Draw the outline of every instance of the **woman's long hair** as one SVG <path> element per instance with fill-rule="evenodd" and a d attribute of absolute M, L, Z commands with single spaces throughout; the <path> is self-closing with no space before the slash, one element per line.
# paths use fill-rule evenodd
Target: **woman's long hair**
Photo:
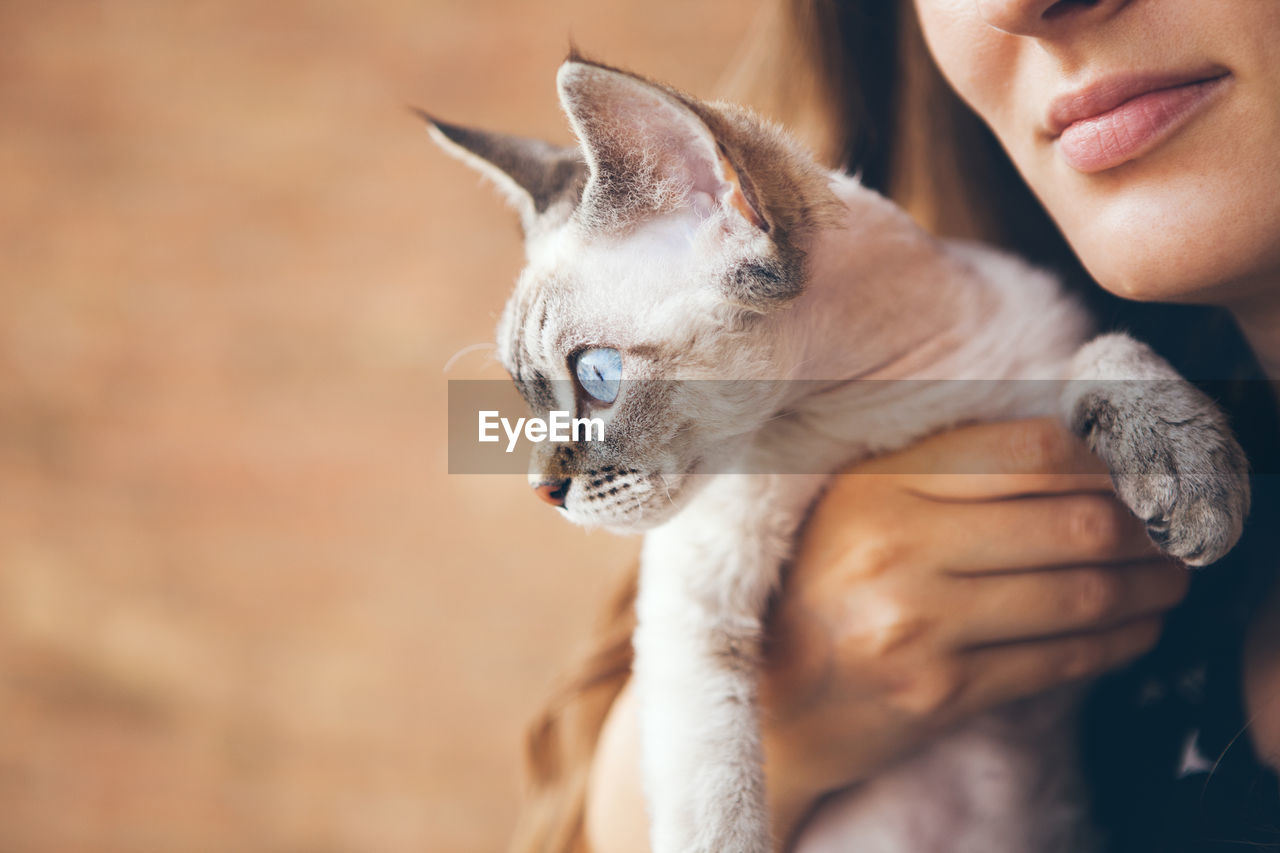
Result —
<path fill-rule="evenodd" d="M 1193 306 L 1135 305 L 1109 295 L 1091 283 L 1064 240 L 981 120 L 950 89 L 928 54 L 911 2 L 872 0 L 777 0 L 756 22 L 722 87 L 724 98 L 748 105 L 792 130 L 829 164 L 857 173 L 864 184 L 897 201 L 925 228 L 940 236 L 980 240 L 1007 248 L 1038 264 L 1054 269 L 1090 306 L 1102 327 L 1124 327 L 1154 345 L 1187 376 L 1219 380 L 1261 375 L 1245 343 L 1224 310 Z M 597 739 L 610 708 L 630 676 L 636 570 L 633 566 L 604 612 L 604 619 L 581 660 L 564 678 L 527 732 L 529 791 L 511 849 L 513 853 L 582 853 L 584 796 Z"/>

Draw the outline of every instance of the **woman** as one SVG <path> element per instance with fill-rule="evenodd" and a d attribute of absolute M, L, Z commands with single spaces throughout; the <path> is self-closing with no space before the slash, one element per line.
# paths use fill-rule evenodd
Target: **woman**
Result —
<path fill-rule="evenodd" d="M 1130 666 L 1098 681 L 1085 711 L 1086 755 L 1098 817 L 1116 852 L 1210 850 L 1280 844 L 1280 799 L 1272 769 L 1280 766 L 1280 550 L 1270 535 L 1276 520 L 1277 425 L 1272 382 L 1280 377 L 1280 68 L 1268 55 L 1280 38 L 1280 4 L 1240 0 L 925 0 L 910 4 L 794 0 L 760 37 L 782 36 L 779 53 L 753 57 L 755 101 L 901 203 L 932 231 L 1002 243 L 1077 280 L 1105 324 L 1128 326 L 1228 404 L 1258 475 L 1254 513 L 1244 541 L 1228 560 L 1188 584 L 1185 570 L 1153 555 L 1141 527 L 1111 498 L 1097 461 L 1049 421 L 986 425 L 939 435 L 888 460 L 871 461 L 839 478 L 814 512 L 772 617 L 764 692 L 767 772 L 775 828 L 799 849 L 821 832 L 845 790 L 964 716 L 1060 684 Z M 627 685 L 631 588 L 622 592 L 588 662 L 534 730 L 535 798 L 525 814 L 516 850 L 647 850 L 632 701 Z M 937 470 L 958 459 L 980 459 L 1006 473 L 984 477 L 891 475 L 880 472 Z M 1186 306 L 1124 304 L 1089 285 L 1076 257 L 1103 288 L 1129 299 Z M 1019 179 L 1019 172 L 1058 225 L 1068 247 Z"/>

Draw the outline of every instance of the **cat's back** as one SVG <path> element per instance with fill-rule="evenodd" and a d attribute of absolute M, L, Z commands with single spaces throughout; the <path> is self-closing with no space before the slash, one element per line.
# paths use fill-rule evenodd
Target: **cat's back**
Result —
<path fill-rule="evenodd" d="M 974 298 L 986 302 L 986 310 L 965 318 L 971 327 L 963 331 L 969 342 L 952 358 L 953 379 L 1011 379 L 1062 380 L 1074 355 L 1093 332 L 1093 323 L 1082 301 L 1067 291 L 1059 277 L 1018 257 L 983 243 L 947 239 L 943 244 L 945 253 L 978 281 Z"/>

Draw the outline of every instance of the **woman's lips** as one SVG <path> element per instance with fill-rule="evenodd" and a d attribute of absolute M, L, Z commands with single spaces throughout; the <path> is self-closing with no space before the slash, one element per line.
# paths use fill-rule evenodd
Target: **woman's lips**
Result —
<path fill-rule="evenodd" d="M 1051 133 L 1056 135 L 1059 152 L 1068 165 L 1081 172 L 1092 173 L 1107 170 L 1147 153 L 1180 128 L 1224 88 L 1230 74 L 1220 70 L 1180 78 L 1138 77 L 1106 81 L 1083 91 L 1056 98 L 1050 109 L 1048 124 Z"/>

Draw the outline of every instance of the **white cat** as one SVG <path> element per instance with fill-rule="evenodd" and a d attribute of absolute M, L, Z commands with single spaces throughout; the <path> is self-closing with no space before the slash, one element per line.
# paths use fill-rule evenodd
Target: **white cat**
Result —
<path fill-rule="evenodd" d="M 559 97 L 582 147 L 566 149 L 428 120 L 434 139 L 494 180 L 521 214 L 529 259 L 499 325 L 499 355 L 535 412 L 565 410 L 605 418 L 607 441 L 538 446 L 530 479 L 540 495 L 575 523 L 646 533 L 641 570 L 635 662 L 652 845 L 658 853 L 768 853 L 774 845 L 767 822 L 756 696 L 762 615 L 786 562 L 794 535 L 831 472 L 853 460 L 903 446 L 929 433 L 963 422 L 1061 413 L 1110 466 L 1120 495 L 1168 552 L 1198 566 L 1223 556 L 1240 534 L 1249 499 L 1244 457 L 1215 407 L 1146 347 L 1120 334 L 1086 342 L 1089 320 L 1049 275 L 986 247 L 936 240 L 850 175 L 823 170 L 782 132 L 731 104 L 708 104 L 617 69 L 572 57 L 558 71 Z M 874 853 L 1086 851 L 1093 843 L 1075 764 L 1072 698 L 1057 693 L 983 715 L 857 789 L 811 838 L 812 847 Z"/>

